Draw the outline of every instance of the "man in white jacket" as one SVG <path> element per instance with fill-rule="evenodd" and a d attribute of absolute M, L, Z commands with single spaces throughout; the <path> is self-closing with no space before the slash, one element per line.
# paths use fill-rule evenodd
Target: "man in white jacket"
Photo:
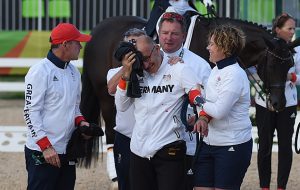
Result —
<path fill-rule="evenodd" d="M 90 35 L 81 34 L 74 25 L 67 23 L 61 23 L 52 30 L 50 38 L 51 48 L 46 58 L 45 58 L 30 68 L 25 78 L 25 97 L 24 118 L 28 128 L 25 150 L 26 167 L 28 174 L 28 189 L 34 190 L 45 189 L 74 189 L 76 176 L 75 171 L 75 163 L 67 161 L 66 150 L 67 144 L 76 126 L 90 125 L 85 120 L 79 110 L 80 96 L 80 74 L 77 68 L 70 63 L 71 60 L 77 60 L 79 55 L 80 49 L 82 49 L 80 42 L 86 42 L 92 39 Z"/>
<path fill-rule="evenodd" d="M 130 147 L 131 151 L 130 164 L 130 176 L 132 180 L 131 186 L 132 190 L 150 190 L 154 189 L 175 190 L 180 190 L 184 189 L 185 171 L 185 164 L 184 164 L 186 148 L 182 135 L 184 129 L 180 121 L 180 112 L 184 94 L 189 92 L 191 89 L 196 87 L 196 77 L 191 69 L 184 64 L 178 64 L 172 65 L 168 64 L 168 59 L 150 37 L 146 36 L 141 36 L 136 39 L 136 48 L 138 52 L 132 52 L 132 60 L 123 64 L 124 71 L 118 86 L 115 98 L 117 109 L 124 112 L 130 105 L 134 104 L 134 114 L 136 122 L 133 131 Z M 139 57 L 135 56 L 139 51 L 142 55 L 142 61 L 144 72 L 144 76 L 139 78 L 141 94 L 141 98 L 131 98 L 126 96 L 126 88 L 132 69 L 132 65 Z"/>
<path fill-rule="evenodd" d="M 180 14 L 173 12 L 165 12 L 162 16 L 158 23 L 159 28 L 158 32 L 159 38 L 159 42 L 162 50 L 167 57 L 171 60 L 175 57 L 179 58 L 181 63 L 185 64 L 192 69 L 196 76 L 196 81 L 198 85 L 203 87 L 202 91 L 206 91 L 206 86 L 211 70 L 209 63 L 202 58 L 183 46 L 186 36 L 186 28 L 185 24 L 184 19 Z M 196 150 L 196 134 L 189 131 L 184 134 L 184 138 L 186 142 L 187 150 L 186 164 L 187 182 L 187 190 L 193 190 L 193 176 L 192 165 L 194 157 Z M 190 116 L 194 115 L 193 110 L 190 106 L 186 114 Z"/>
<path fill-rule="evenodd" d="M 124 112 L 122 112 L 117 109 L 116 118 L 116 125 L 113 129 L 116 131 L 115 135 L 114 148 L 113 148 L 115 167 L 117 176 L 118 184 L 118 190 L 130 190 L 129 168 L 130 166 L 130 141 L 135 121 L 133 113 L 134 109 L 133 104 Z M 122 76 L 124 71 L 123 67 L 119 67 L 117 68 L 113 68 L 108 71 L 107 76 L 107 85 L 109 94 L 114 96 L 116 92 L 117 86 Z M 137 28 L 132 28 L 125 32 L 123 41 L 129 41 L 133 42 L 135 38 L 140 37 L 138 36 L 146 35 L 145 31 Z M 128 61 L 128 57 L 124 54 L 122 62 Z"/>

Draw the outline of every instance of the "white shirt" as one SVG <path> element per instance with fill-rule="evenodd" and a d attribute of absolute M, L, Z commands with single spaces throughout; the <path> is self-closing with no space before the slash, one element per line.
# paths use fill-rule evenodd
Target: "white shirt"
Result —
<path fill-rule="evenodd" d="M 172 66 L 167 63 L 167 59 L 165 56 L 162 63 L 156 74 L 150 74 L 144 71 L 144 77 L 140 79 L 140 82 L 142 97 L 133 99 L 126 96 L 126 91 L 117 87 L 115 98 L 116 105 L 119 110 L 124 111 L 133 103 L 135 107 L 134 113 L 136 121 L 133 131 L 130 148 L 133 153 L 141 157 L 150 158 L 154 156 L 157 151 L 161 149 L 165 145 L 178 140 L 182 140 L 182 136 L 183 128 L 180 119 L 180 113 L 183 101 L 182 96 L 192 88 L 196 86 L 196 78 L 191 70 L 183 64 L 176 64 Z"/>
<path fill-rule="evenodd" d="M 80 74 L 77 68 L 71 64 L 70 64 L 64 69 L 59 68 L 46 58 L 40 62 L 32 66 L 25 77 L 25 99 L 24 116 L 28 129 L 26 146 L 30 149 L 40 151 L 40 147 L 35 143 L 39 140 L 46 136 L 47 136 L 52 145 L 59 155 L 66 153 L 66 147 L 68 142 L 71 137 L 72 133 L 75 129 L 75 118 L 81 115 L 79 108 L 80 100 Z"/>
<path fill-rule="evenodd" d="M 170 4 L 174 10 L 175 11 L 169 11 L 170 7 L 169 6 L 167 10 L 165 11 L 168 12 L 175 12 L 181 15 L 182 15 L 187 11 L 197 11 L 195 10 L 189 5 L 187 0 L 170 0 L 169 2 Z"/>
<path fill-rule="evenodd" d="M 244 143 L 251 139 L 251 133 L 252 125 L 249 117 L 250 95 L 250 91 L 249 82 L 245 72 L 236 62 L 235 64 L 227 66 L 221 69 L 214 67 L 208 80 L 206 91 L 206 96 L 207 102 L 204 104 L 203 109 L 206 113 L 212 117 L 212 119 L 209 123 L 208 132 L 208 136 L 203 139 L 207 144 L 219 146 L 226 146 Z"/>
<path fill-rule="evenodd" d="M 297 96 L 297 90 L 296 85 L 299 85 L 300 83 L 300 46 L 297 46 L 295 49 L 296 52 L 294 56 L 294 66 L 289 69 L 288 73 L 296 73 L 297 79 L 295 83 L 294 83 L 290 81 L 286 81 L 285 88 L 286 106 L 284 107 L 288 107 L 297 105 L 298 101 Z M 262 99 L 257 92 L 255 95 L 255 102 L 259 105 L 263 107 L 266 107 L 266 101 L 265 101 L 262 100 Z M 263 96 L 265 100 L 267 99 L 266 98 L 264 94 Z M 259 90 L 259 87 L 258 88 Z"/>
<path fill-rule="evenodd" d="M 182 59 L 185 63 L 176 63 L 179 64 L 186 64 L 194 73 L 197 79 L 196 81 L 199 85 L 203 86 L 203 89 L 201 89 L 201 93 L 205 96 L 205 89 L 211 70 L 211 68 L 208 62 L 196 54 L 192 52 L 186 48 L 180 48 L 180 49 L 173 53 L 168 53 L 164 52 L 167 57 L 172 57 L 177 56 L 178 58 L 183 49 L 183 55 Z M 183 137 L 184 135 L 184 139 L 186 142 L 187 149 L 186 154 L 189 155 L 194 155 L 196 150 L 196 133 L 184 132 Z M 187 115 L 191 115 L 190 116 L 194 115 L 192 107 L 188 106 Z"/>
<path fill-rule="evenodd" d="M 116 125 L 114 128 L 115 130 L 124 135 L 130 138 L 131 138 L 133 129 L 135 122 L 134 113 L 133 115 L 134 110 L 134 106 L 132 104 L 126 111 L 122 112 L 117 109 L 116 118 Z M 123 67 L 117 67 L 119 68 L 114 68 L 109 70 L 107 74 L 107 81 L 108 81 Z"/>

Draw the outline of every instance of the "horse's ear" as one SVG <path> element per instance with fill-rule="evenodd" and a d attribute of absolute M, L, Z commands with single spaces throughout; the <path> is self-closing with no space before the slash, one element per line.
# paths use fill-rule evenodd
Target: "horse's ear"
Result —
<path fill-rule="evenodd" d="M 269 49 L 271 49 L 271 50 L 275 48 L 275 44 L 273 40 L 274 38 L 271 40 L 264 37 L 263 36 L 264 41 Z"/>
<path fill-rule="evenodd" d="M 294 48 L 295 47 L 299 46 L 300 44 L 300 37 L 299 37 L 292 42 L 288 44 L 290 50 Z"/>

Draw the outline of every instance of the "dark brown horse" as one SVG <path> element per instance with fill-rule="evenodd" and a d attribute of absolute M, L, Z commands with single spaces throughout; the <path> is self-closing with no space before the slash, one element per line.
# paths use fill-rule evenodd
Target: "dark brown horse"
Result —
<path fill-rule="evenodd" d="M 121 65 L 113 59 L 113 52 L 121 39 L 124 32 L 130 28 L 141 28 L 145 25 L 146 21 L 138 17 L 126 16 L 123 17 L 115 17 L 107 19 L 100 23 L 92 32 L 92 40 L 87 43 L 84 53 L 84 58 L 82 80 L 82 90 L 81 111 L 88 121 L 98 123 L 101 113 L 105 122 L 107 143 L 113 143 L 114 135 L 113 128 L 115 125 L 115 116 L 116 112 L 114 104 L 114 99 L 108 94 L 106 76 L 108 70 Z M 207 43 L 207 35 L 210 29 L 220 24 L 229 24 L 238 26 L 246 33 L 246 45 L 239 57 L 240 63 L 243 68 L 247 68 L 256 65 L 266 65 L 262 67 L 258 67 L 258 74 L 262 76 L 262 80 L 269 85 L 264 85 L 265 92 L 270 94 L 271 105 L 277 110 L 282 109 L 285 105 L 285 101 L 283 84 L 286 80 L 286 76 L 289 69 L 293 64 L 292 54 L 290 52 L 290 47 L 286 43 L 281 40 L 274 38 L 266 28 L 249 22 L 225 18 L 207 18 L 201 17 L 197 19 L 190 47 L 191 50 L 208 61 L 209 54 L 206 49 Z"/>

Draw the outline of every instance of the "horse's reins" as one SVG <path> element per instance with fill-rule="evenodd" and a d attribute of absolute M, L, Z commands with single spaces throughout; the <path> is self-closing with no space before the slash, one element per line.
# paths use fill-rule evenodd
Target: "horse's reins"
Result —
<path fill-rule="evenodd" d="M 294 65 L 294 61 L 292 57 L 293 56 L 291 56 L 284 58 L 279 56 L 275 54 L 267 48 L 266 51 L 266 55 L 265 55 L 267 59 L 267 55 L 269 54 L 278 59 L 282 61 L 281 62 L 280 64 L 282 64 L 287 61 L 289 60 L 293 60 L 292 61 Z M 268 86 L 271 88 L 285 88 L 285 83 L 281 83 L 283 84 L 274 84 Z"/>
<path fill-rule="evenodd" d="M 263 97 L 263 93 L 266 94 L 267 98 L 270 93 L 269 90 L 269 88 L 284 88 L 285 86 L 285 84 L 284 83 L 280 84 L 268 84 L 268 82 L 267 81 L 266 89 L 264 89 L 257 79 L 255 79 L 254 75 L 250 72 L 248 68 L 245 68 L 247 74 L 250 75 L 253 80 L 249 80 L 251 85 L 253 86 L 255 90 L 263 101 L 265 101 L 265 98 Z M 266 47 L 265 54 L 266 59 L 268 58 L 268 54 L 269 54 L 278 59 L 282 61 L 281 63 L 286 62 L 284 61 L 292 60 L 293 62 L 292 56 L 290 56 L 286 58 L 281 57 L 275 54 L 267 48 Z M 245 67 L 245 66 L 241 60 L 239 59 L 242 65 Z M 256 87 L 258 86 L 260 89 L 260 90 Z M 255 66 L 256 70 L 258 69 Z M 266 74 L 265 72 L 265 76 L 267 76 Z M 255 85 L 256 83 L 257 85 L 257 86 Z M 262 93 L 260 92 L 264 92 Z"/>
<path fill-rule="evenodd" d="M 265 101 L 265 100 L 262 93 L 262 92 L 266 93 L 265 92 L 262 86 L 259 82 L 249 70 L 248 68 L 245 68 L 246 73 L 251 76 L 252 80 L 249 80 L 249 81 L 251 85 L 252 86 L 253 86 L 255 90 L 259 95 L 262 100 Z M 244 67 L 243 61 L 242 63 L 241 61 L 239 62 L 243 64 Z M 256 87 L 258 86 L 260 89 L 260 90 Z M 257 70 L 257 69 L 255 66 L 256 70 Z M 252 81 L 253 79 L 254 81 L 254 82 Z M 256 83 L 257 85 L 257 86 L 255 85 Z"/>

